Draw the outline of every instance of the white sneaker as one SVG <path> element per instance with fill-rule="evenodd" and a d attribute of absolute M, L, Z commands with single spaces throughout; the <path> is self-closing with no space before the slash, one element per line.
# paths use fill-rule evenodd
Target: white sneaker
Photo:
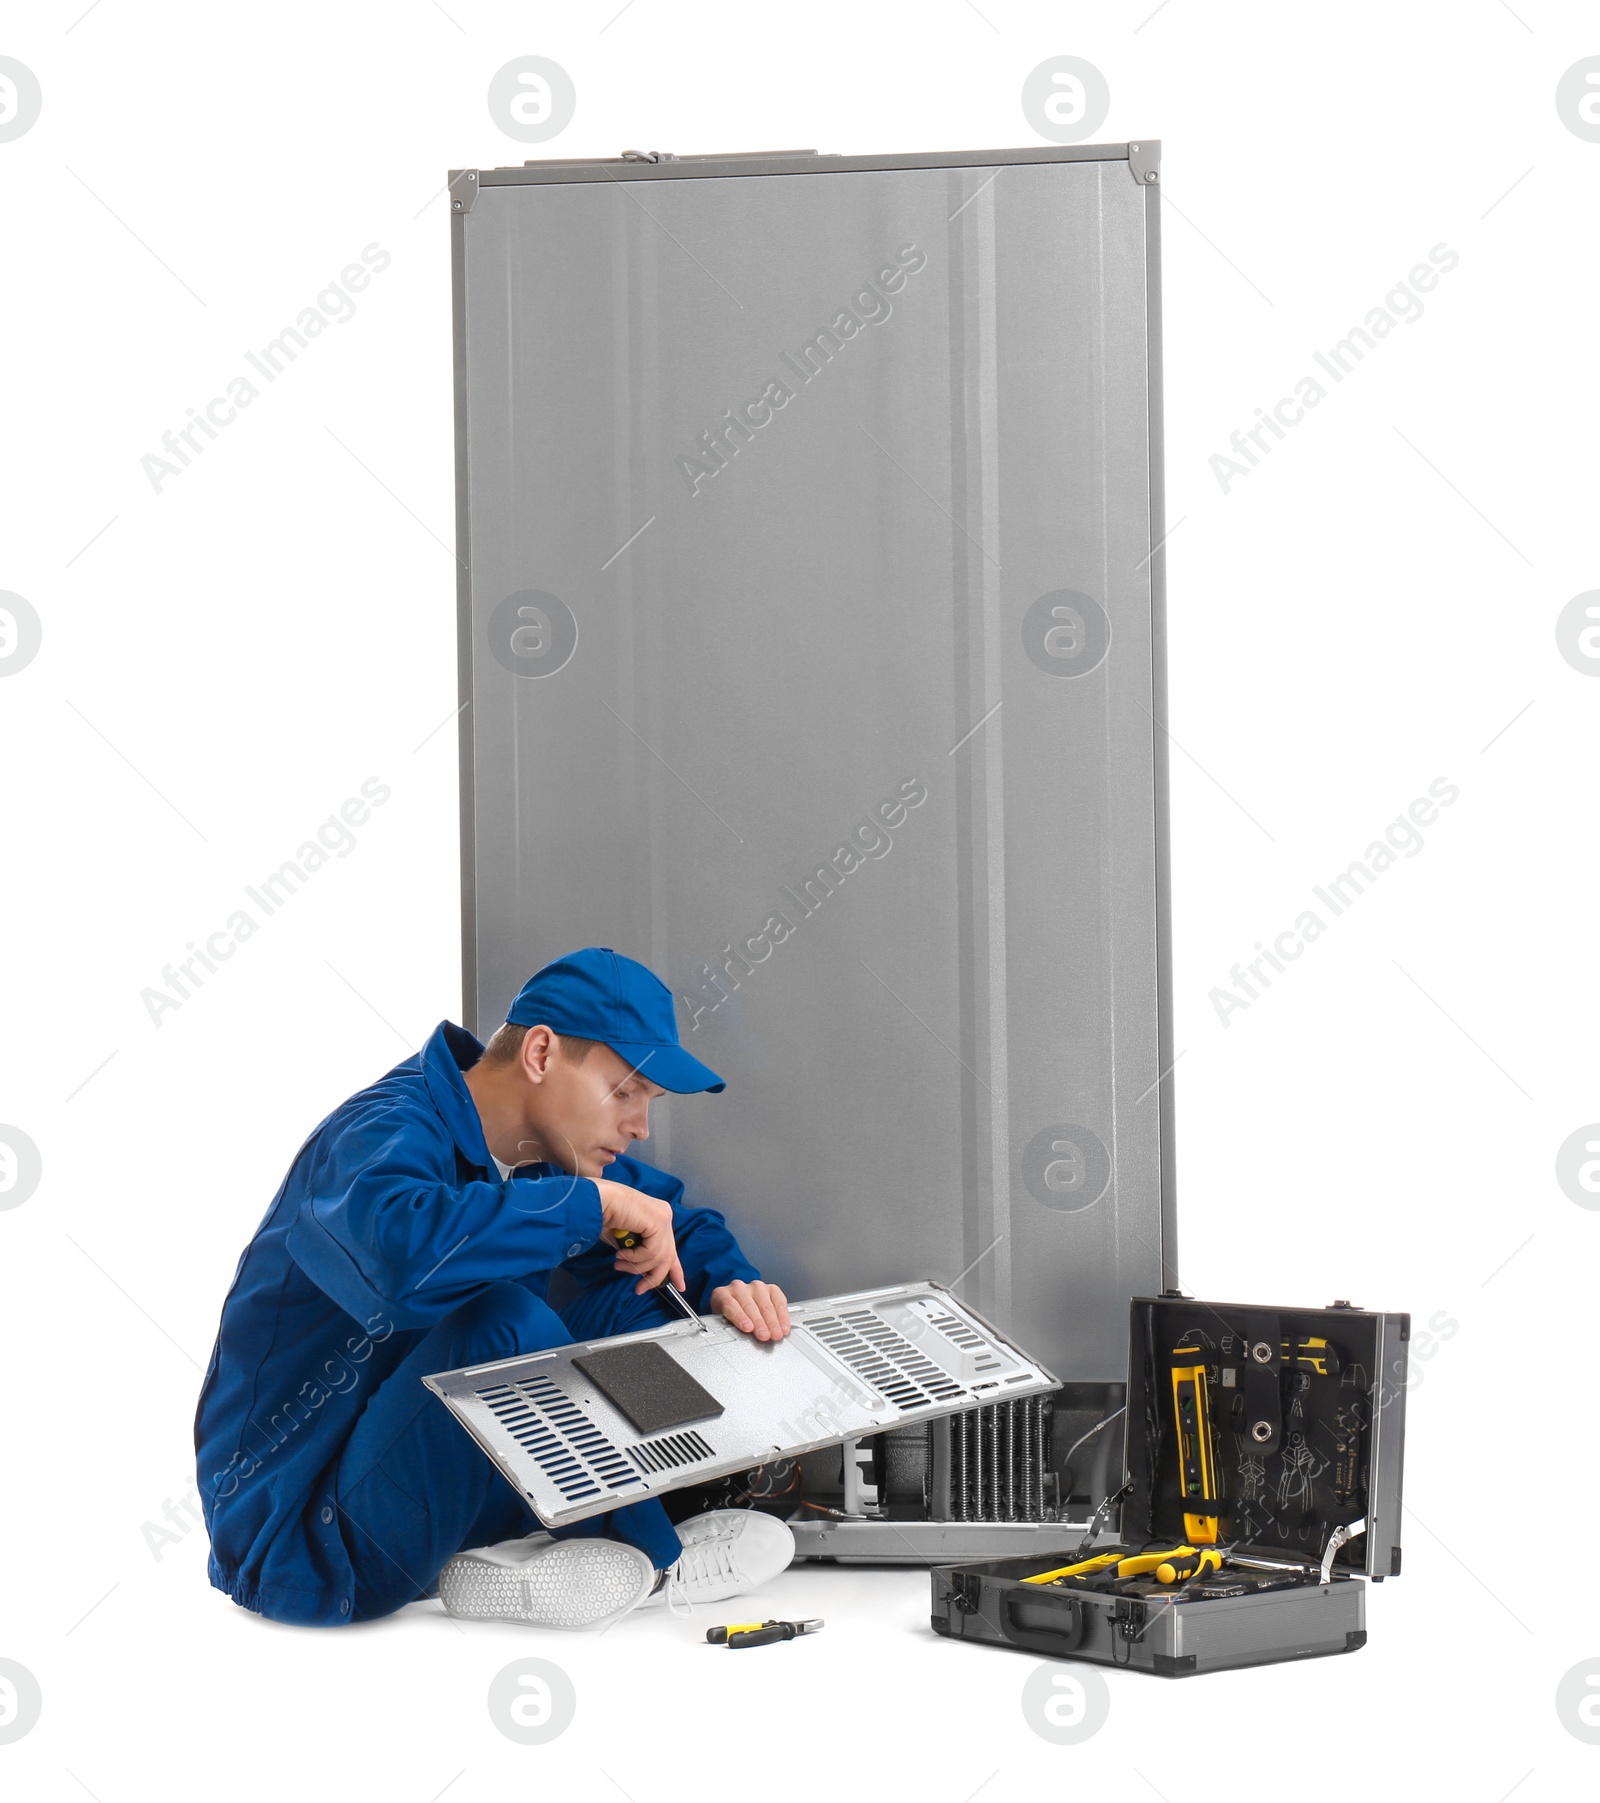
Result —
<path fill-rule="evenodd" d="M 664 1600 L 672 1609 L 723 1600 L 758 1589 L 789 1566 L 795 1555 L 794 1537 L 786 1522 L 752 1509 L 735 1508 L 708 1512 L 679 1523 L 676 1530 L 684 1546 L 679 1560 L 660 1577 L 645 1606 Z"/>
<path fill-rule="evenodd" d="M 606 1626 L 639 1604 L 650 1592 L 657 1574 L 648 1555 L 628 1543 L 608 1538 L 557 1539 L 547 1533 L 537 1534 L 459 1553 L 446 1562 L 439 1579 L 439 1597 L 449 1615 L 465 1619 L 500 1619 L 559 1629 L 588 1629 Z"/>

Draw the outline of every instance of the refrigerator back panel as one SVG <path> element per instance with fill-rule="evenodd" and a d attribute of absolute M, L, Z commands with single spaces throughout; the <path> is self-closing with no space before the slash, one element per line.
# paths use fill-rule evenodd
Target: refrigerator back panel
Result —
<path fill-rule="evenodd" d="M 534 968 L 582 944 L 607 944 L 657 969 L 674 990 L 684 1045 L 728 1078 L 727 1092 L 657 1103 L 652 1140 L 635 1147 L 727 1215 L 753 1260 L 791 1294 L 826 1294 L 933 1272 L 1070 1380 L 1122 1376 L 1127 1298 L 1173 1282 L 1166 892 L 1165 770 L 1155 166 L 1151 144 L 878 159 L 812 157 L 535 165 L 456 177 L 455 270 L 466 1019 L 487 1035 Z"/>
<path fill-rule="evenodd" d="M 546 1524 L 560 1526 L 648 1496 L 707 1481 L 864 1434 L 924 1421 L 975 1405 L 1044 1394 L 1055 1386 L 1054 1376 L 938 1285 L 924 1282 L 794 1304 L 790 1336 L 764 1344 L 715 1317 L 432 1375 L 424 1379 Z"/>

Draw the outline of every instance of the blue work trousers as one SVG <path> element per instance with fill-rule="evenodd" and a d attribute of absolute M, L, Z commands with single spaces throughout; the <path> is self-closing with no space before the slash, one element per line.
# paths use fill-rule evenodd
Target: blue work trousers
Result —
<path fill-rule="evenodd" d="M 421 1381 L 424 1375 L 664 1324 L 665 1308 L 652 1294 L 633 1295 L 634 1277 L 620 1277 L 580 1293 L 561 1315 L 514 1281 L 492 1285 L 439 1321 L 374 1392 L 337 1461 L 333 1488 L 356 1583 L 351 1620 L 374 1620 L 432 1592 L 443 1565 L 458 1551 L 531 1534 L 543 1526 L 442 1403 Z M 640 1547 L 660 1570 L 676 1562 L 682 1545 L 659 1499 L 647 1499 L 554 1531 L 558 1537 L 610 1536 Z"/>

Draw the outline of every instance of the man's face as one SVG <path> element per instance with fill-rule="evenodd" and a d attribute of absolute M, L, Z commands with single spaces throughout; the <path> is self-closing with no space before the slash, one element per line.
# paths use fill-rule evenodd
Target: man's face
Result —
<path fill-rule="evenodd" d="M 649 1137 L 648 1112 L 650 1102 L 665 1091 L 647 1080 L 609 1047 L 597 1043 L 580 1063 L 564 1056 L 558 1040 L 545 1066 L 543 1081 L 533 1088 L 531 1099 L 532 1122 L 551 1160 L 576 1176 L 595 1178 L 634 1141 Z"/>

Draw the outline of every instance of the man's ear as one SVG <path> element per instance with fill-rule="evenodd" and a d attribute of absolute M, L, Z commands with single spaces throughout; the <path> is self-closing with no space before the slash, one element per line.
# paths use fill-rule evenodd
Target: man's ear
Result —
<path fill-rule="evenodd" d="M 520 1050 L 520 1061 L 524 1074 L 531 1083 L 540 1084 L 545 1080 L 555 1048 L 555 1037 L 551 1029 L 543 1025 L 535 1025 L 525 1033 Z"/>

